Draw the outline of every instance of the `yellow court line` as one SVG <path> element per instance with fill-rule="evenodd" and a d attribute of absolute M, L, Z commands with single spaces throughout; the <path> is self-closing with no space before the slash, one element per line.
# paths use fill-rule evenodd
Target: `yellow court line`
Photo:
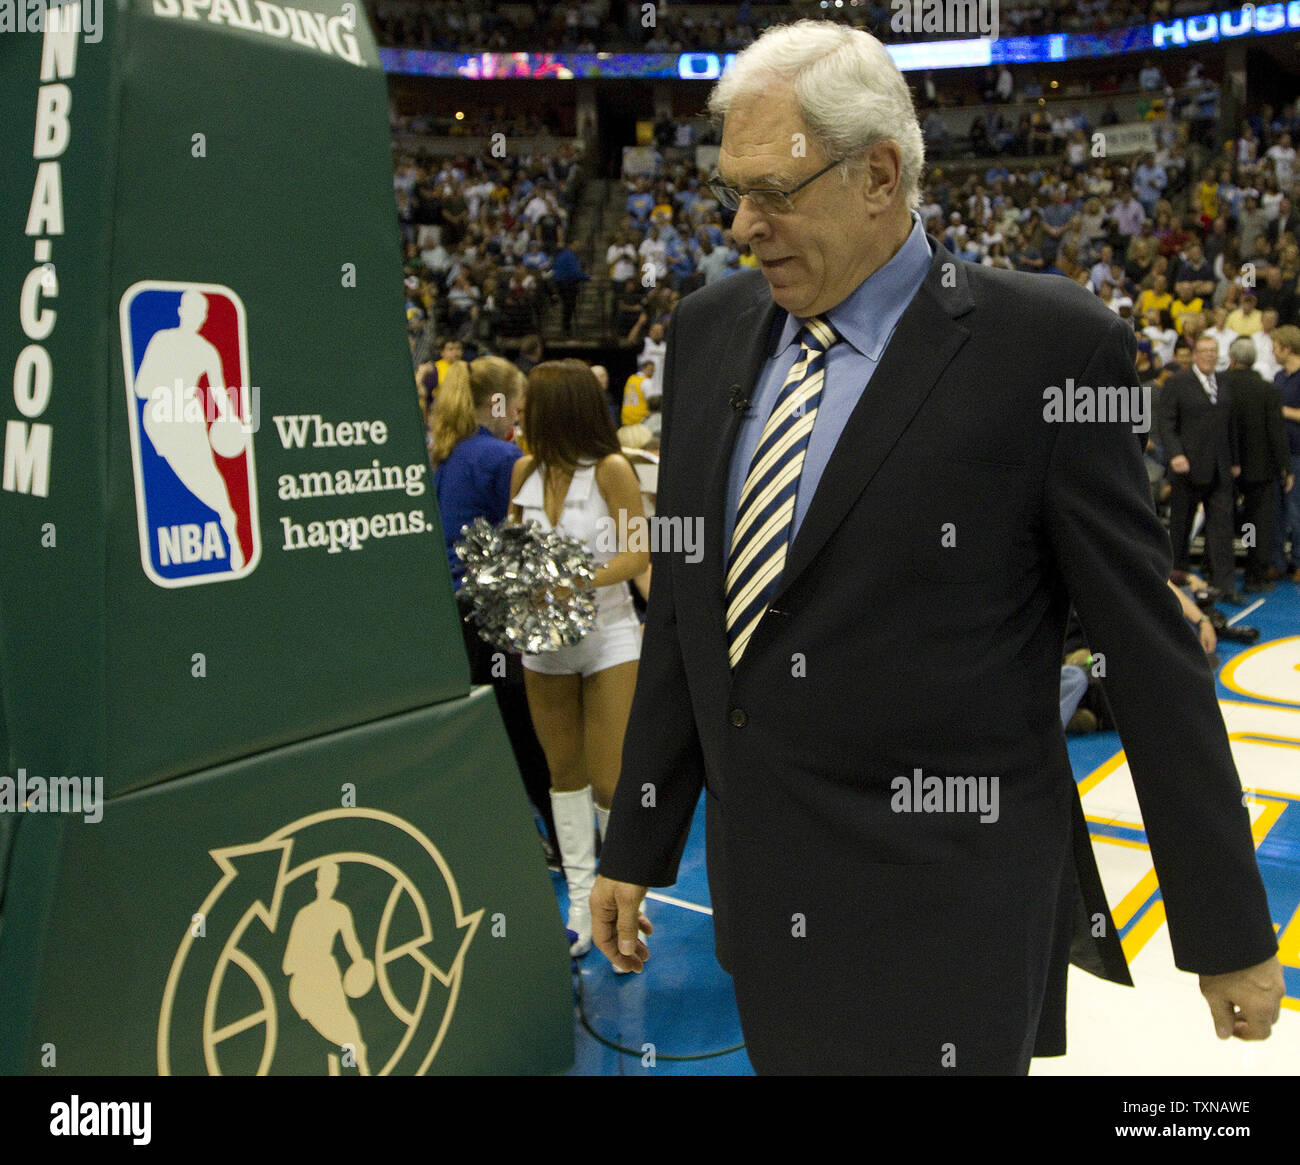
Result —
<path fill-rule="evenodd" d="M 1295 714 L 1295 707 L 1288 705 L 1270 705 L 1247 701 L 1234 700 L 1222 697 L 1218 702 L 1222 706 L 1268 712 L 1283 712 Z"/>
<path fill-rule="evenodd" d="M 1256 850 L 1260 846 L 1285 809 L 1285 805 L 1275 801 L 1262 802 L 1263 811 L 1251 824 L 1252 835 Z"/>
<path fill-rule="evenodd" d="M 1149 851 L 1149 845 L 1144 841 L 1140 841 L 1103 835 L 1095 834 L 1090 831 L 1089 835 L 1092 840 Z M 1084 819 L 1092 824 L 1107 825 L 1123 824 L 1110 819 L 1089 816 Z M 1142 826 L 1129 826 L 1129 828 L 1136 828 L 1140 830 Z"/>
<path fill-rule="evenodd" d="M 1237 655 L 1220 670 L 1219 678 L 1223 685 L 1233 691 L 1277 706 L 1288 707 L 1300 707 L 1300 702 L 1256 692 L 1247 689 L 1235 682 L 1235 673 L 1239 665 L 1247 659 L 1267 649 L 1283 643 L 1300 641 L 1300 636 L 1289 636 L 1256 645 Z"/>
<path fill-rule="evenodd" d="M 1126 755 L 1123 749 L 1119 749 L 1114 755 L 1077 784 L 1078 793 L 1080 797 L 1094 788 L 1103 780 L 1117 769 L 1126 759 Z"/>
<path fill-rule="evenodd" d="M 1092 821 L 1101 824 L 1108 824 L 1118 827 L 1130 829 L 1145 833 L 1145 826 L 1140 820 L 1136 821 L 1129 821 L 1118 817 L 1104 818 L 1092 817 L 1085 815 L 1085 820 Z"/>
<path fill-rule="evenodd" d="M 1300 746 L 1300 737 L 1292 737 L 1284 734 L 1251 732 L 1236 732 L 1228 734 L 1230 740 L 1241 740 L 1275 747 L 1290 748 Z"/>
<path fill-rule="evenodd" d="M 1268 798 L 1276 799 L 1281 801 L 1300 802 L 1300 794 L 1263 788 L 1258 786 L 1251 786 L 1247 788 L 1243 788 L 1243 792 L 1253 797 Z"/>
<path fill-rule="evenodd" d="M 1127 961 L 1131 964 L 1152 936 L 1166 920 L 1165 904 L 1161 900 L 1154 903 L 1122 941 L 1122 947 Z"/>
<path fill-rule="evenodd" d="M 1159 889 L 1154 868 L 1147 872 L 1111 913 L 1117 928 L 1123 929 L 1133 919 L 1138 909 Z"/>
<path fill-rule="evenodd" d="M 1279 937 L 1279 946 L 1278 957 L 1280 962 L 1287 966 L 1300 968 L 1300 906 L 1295 912 L 1286 927 L 1282 928 Z"/>

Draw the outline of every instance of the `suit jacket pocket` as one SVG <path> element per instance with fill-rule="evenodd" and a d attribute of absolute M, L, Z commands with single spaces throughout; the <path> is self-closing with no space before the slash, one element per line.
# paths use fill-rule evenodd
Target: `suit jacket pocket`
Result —
<path fill-rule="evenodd" d="M 928 465 L 916 484 L 914 496 L 903 499 L 912 570 L 917 577 L 930 582 L 964 584 L 986 581 L 1005 574 L 1013 542 L 1021 532 L 1028 470 L 1022 465 L 965 459 L 953 459 Z"/>

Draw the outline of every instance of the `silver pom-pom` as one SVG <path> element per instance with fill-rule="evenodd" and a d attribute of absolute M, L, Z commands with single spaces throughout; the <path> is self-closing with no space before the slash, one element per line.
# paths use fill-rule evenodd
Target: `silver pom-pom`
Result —
<path fill-rule="evenodd" d="M 472 607 L 472 618 L 482 639 L 494 646 L 535 656 L 578 643 L 595 623 L 597 607 L 591 554 L 579 539 L 554 531 L 544 531 L 537 522 L 493 528 L 482 516 L 462 529 L 462 537 L 453 548 L 465 565 L 462 590 Z M 557 599 L 555 592 L 561 588 L 568 588 L 567 596 Z"/>

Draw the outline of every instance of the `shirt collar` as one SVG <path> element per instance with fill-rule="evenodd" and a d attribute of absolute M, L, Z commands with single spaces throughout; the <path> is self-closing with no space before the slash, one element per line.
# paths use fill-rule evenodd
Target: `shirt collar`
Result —
<path fill-rule="evenodd" d="M 822 315 L 841 339 L 851 344 L 858 352 L 874 361 L 878 360 L 901 315 L 931 266 L 931 251 L 919 216 L 914 210 L 911 214 L 912 228 L 903 245 L 887 263 L 868 277 L 843 301 Z M 777 347 L 777 353 L 795 342 L 803 325 L 803 320 L 787 313 Z"/>

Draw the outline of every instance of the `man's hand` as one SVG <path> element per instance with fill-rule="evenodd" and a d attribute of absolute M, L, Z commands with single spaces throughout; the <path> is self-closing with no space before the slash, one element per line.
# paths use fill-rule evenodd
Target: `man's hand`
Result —
<path fill-rule="evenodd" d="M 1272 1025 L 1278 1021 L 1284 989 L 1283 971 L 1276 956 L 1256 966 L 1232 973 L 1200 976 L 1200 989 L 1213 1015 L 1217 1035 L 1221 1040 L 1233 1036 L 1245 1040 L 1260 1040 L 1268 1038 Z"/>
<path fill-rule="evenodd" d="M 1294 485 L 1295 479 L 1293 474 L 1288 474 L 1284 481 L 1284 492 L 1290 493 Z"/>
<path fill-rule="evenodd" d="M 1179 455 L 1172 458 L 1169 463 L 1170 468 L 1174 473 L 1184 474 L 1190 472 L 1190 463 L 1188 459 L 1185 455 Z"/>
<path fill-rule="evenodd" d="M 640 909 L 648 887 L 616 881 L 597 875 L 590 897 L 593 937 L 593 944 L 620 970 L 640 973 L 649 955 L 648 947 L 637 932 L 650 935 L 654 927 Z"/>

